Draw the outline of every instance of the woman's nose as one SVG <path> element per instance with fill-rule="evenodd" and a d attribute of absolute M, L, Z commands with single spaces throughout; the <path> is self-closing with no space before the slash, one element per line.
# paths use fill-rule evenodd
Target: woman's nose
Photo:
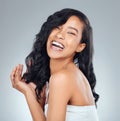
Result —
<path fill-rule="evenodd" d="M 59 31 L 56 35 L 57 38 L 60 39 L 64 39 L 64 35 L 63 31 Z"/>

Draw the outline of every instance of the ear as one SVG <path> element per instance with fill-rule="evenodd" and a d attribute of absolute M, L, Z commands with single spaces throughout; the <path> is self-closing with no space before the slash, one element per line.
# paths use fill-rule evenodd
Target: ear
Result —
<path fill-rule="evenodd" d="M 77 52 L 81 52 L 83 50 L 85 50 L 83 49 L 87 46 L 86 45 L 85 43 L 80 43 L 77 48 L 76 51 Z"/>

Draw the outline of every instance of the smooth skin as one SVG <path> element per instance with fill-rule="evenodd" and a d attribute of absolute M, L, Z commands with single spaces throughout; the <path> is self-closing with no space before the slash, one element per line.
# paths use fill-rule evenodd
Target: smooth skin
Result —
<path fill-rule="evenodd" d="M 58 27 L 54 29 L 53 30 L 49 36 L 47 43 L 47 51 L 50 58 L 50 68 L 51 76 L 49 82 L 49 89 L 48 108 L 47 117 L 45 118 L 43 110 L 44 102 L 45 101 L 39 101 L 42 103 L 38 103 L 36 99 L 35 91 L 34 90 L 36 86 L 32 83 L 27 84 L 24 82 L 26 81 L 21 79 L 22 75 L 23 67 L 24 66 L 19 64 L 19 65 L 14 68 L 11 74 L 11 81 L 14 88 L 18 90 L 24 94 L 28 104 L 30 110 L 32 115 L 33 121 L 65 121 L 67 105 L 86 106 L 90 105 L 94 105 L 94 100 L 90 86 L 87 79 L 74 63 L 73 58 L 76 52 L 80 52 L 86 47 L 85 43 L 80 43 L 80 41 L 82 37 L 82 32 L 84 25 L 79 19 L 79 18 L 75 16 L 71 16 L 64 25 Z M 64 48 L 60 49 L 61 48 L 58 48 L 52 44 L 53 41 L 57 42 L 63 45 Z M 45 87 L 41 94 L 44 98 L 45 94 Z"/>

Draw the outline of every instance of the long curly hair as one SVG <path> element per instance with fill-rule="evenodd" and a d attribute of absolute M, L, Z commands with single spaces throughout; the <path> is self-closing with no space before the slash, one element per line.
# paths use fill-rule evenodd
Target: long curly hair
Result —
<path fill-rule="evenodd" d="M 46 46 L 47 40 L 51 32 L 54 28 L 64 24 L 70 17 L 74 15 L 78 17 L 83 23 L 84 24 L 84 28 L 82 34 L 82 38 L 80 41 L 81 43 L 85 43 L 86 45 L 85 49 L 81 52 L 77 53 L 76 54 L 74 57 L 77 61 L 79 68 L 84 74 L 88 80 L 91 87 L 92 92 L 96 103 L 98 101 L 99 95 L 95 92 L 96 78 L 94 72 L 92 60 L 93 60 L 93 46 L 92 29 L 89 21 L 87 17 L 83 13 L 79 11 L 74 9 L 67 8 L 56 12 L 52 15 L 49 16 L 47 20 L 42 26 L 40 31 L 36 36 L 35 42 L 34 42 L 32 50 L 28 56 L 27 56 L 25 61 L 26 61 L 27 72 L 25 73 L 24 73 L 23 77 L 26 81 L 26 83 L 32 82 L 37 85 L 35 90 L 38 101 L 41 97 L 40 94 L 46 82 L 49 82 L 50 74 L 50 65 L 49 67 L 50 59 L 47 53 Z"/>

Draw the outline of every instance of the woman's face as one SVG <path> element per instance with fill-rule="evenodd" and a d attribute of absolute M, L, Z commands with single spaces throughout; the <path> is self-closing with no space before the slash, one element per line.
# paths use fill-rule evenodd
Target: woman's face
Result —
<path fill-rule="evenodd" d="M 83 50 L 85 46 L 85 44 L 84 43 L 80 43 L 80 41 L 82 37 L 82 33 L 84 25 L 83 24 L 78 17 L 74 16 L 71 16 L 67 21 L 66 23 L 53 29 L 48 38 L 47 45 L 47 52 L 50 58 L 57 59 L 73 58 L 76 52 L 79 52 Z"/>

